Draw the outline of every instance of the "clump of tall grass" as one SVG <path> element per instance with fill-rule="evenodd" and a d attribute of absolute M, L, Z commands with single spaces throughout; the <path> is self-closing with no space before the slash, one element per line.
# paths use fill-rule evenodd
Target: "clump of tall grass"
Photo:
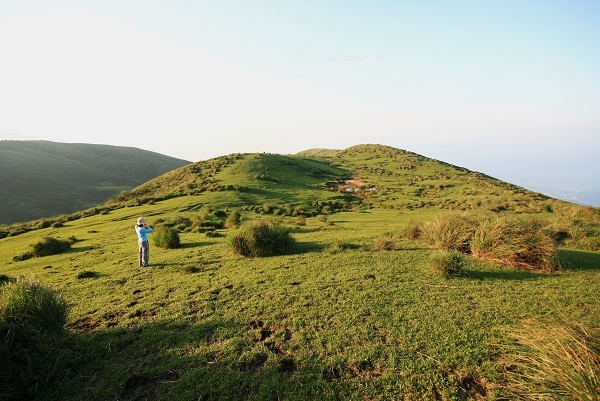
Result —
<path fill-rule="evenodd" d="M 2 287 L 2 292 L 0 300 L 0 320 L 12 325 L 16 325 L 42 332 L 61 332 L 66 322 L 69 307 L 66 301 L 61 294 L 54 290 L 33 279 L 17 279 L 16 282 L 7 284 Z"/>
<path fill-rule="evenodd" d="M 181 243 L 178 231 L 175 228 L 163 226 L 157 226 L 152 235 L 154 245 L 166 249 L 173 249 L 181 247 Z"/>
<path fill-rule="evenodd" d="M 275 223 L 262 220 L 255 220 L 229 235 L 228 242 L 231 248 L 238 254 L 244 256 L 256 257 L 286 254 L 294 249 L 295 242 L 288 229 Z"/>
<path fill-rule="evenodd" d="M 68 250 L 75 241 L 76 243 L 76 238 L 72 237 L 67 240 L 62 240 L 50 237 L 45 237 L 40 241 L 33 246 L 33 255 L 36 257 L 40 257 L 53 255 L 62 253 Z"/>
<path fill-rule="evenodd" d="M 422 222 L 414 219 L 409 219 L 406 224 L 406 226 L 400 235 L 401 237 L 412 240 L 416 240 L 421 237 L 423 224 Z"/>
<path fill-rule="evenodd" d="M 424 224 L 421 230 L 421 239 L 430 246 L 440 250 L 456 250 L 465 253 L 469 253 L 469 242 L 474 230 L 474 224 L 462 215 L 448 214 L 444 214 L 436 217 L 435 219 Z"/>
<path fill-rule="evenodd" d="M 446 251 L 437 252 L 433 254 L 430 261 L 430 265 L 434 273 L 442 276 L 445 278 L 461 277 L 460 276 L 464 275 L 465 256 L 457 250 L 450 250 Z"/>
<path fill-rule="evenodd" d="M 541 223 L 531 219 L 514 219 L 496 218 L 481 221 L 475 230 L 470 242 L 470 248 L 473 256 L 520 268 L 553 271 L 560 267 L 560 263 L 555 242 L 551 236 L 543 229 Z"/>
<path fill-rule="evenodd" d="M 388 234 L 379 235 L 373 240 L 372 249 L 373 251 L 396 250 L 396 241 L 392 234 L 386 233 Z"/>
<path fill-rule="evenodd" d="M 14 400 L 59 399 L 65 378 L 73 371 L 73 363 L 75 359 L 66 345 L 64 327 L 68 312 L 68 305 L 60 293 L 32 279 L 24 280 L 20 278 L 0 288 L 0 362 L 0 399 Z"/>
<path fill-rule="evenodd" d="M 535 319 L 526 321 L 521 328 L 512 333 L 513 343 L 504 347 L 505 356 L 502 362 L 505 367 L 506 391 L 511 395 L 511 399 L 544 400 L 600 400 L 600 330 L 589 327 L 585 324 L 560 320 L 545 320 Z"/>
<path fill-rule="evenodd" d="M 340 253 L 351 249 L 355 249 L 359 248 L 359 246 L 354 244 L 349 243 L 345 241 L 338 239 L 333 240 L 330 244 L 322 251 L 326 253 L 333 254 Z"/>
<path fill-rule="evenodd" d="M 230 229 L 239 227 L 241 223 L 241 215 L 239 211 L 235 210 L 228 214 L 224 224 L 225 227 Z"/>

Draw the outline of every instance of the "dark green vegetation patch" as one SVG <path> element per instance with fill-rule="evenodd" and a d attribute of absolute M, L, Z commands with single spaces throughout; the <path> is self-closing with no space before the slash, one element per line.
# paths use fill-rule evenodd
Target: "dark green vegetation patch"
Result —
<path fill-rule="evenodd" d="M 0 141 L 0 183 L 0 225 L 71 213 L 97 205 L 125 189 L 132 188 L 169 171 L 189 163 L 189 162 L 152 152 L 134 148 L 103 145 L 58 143 L 46 141 Z"/>

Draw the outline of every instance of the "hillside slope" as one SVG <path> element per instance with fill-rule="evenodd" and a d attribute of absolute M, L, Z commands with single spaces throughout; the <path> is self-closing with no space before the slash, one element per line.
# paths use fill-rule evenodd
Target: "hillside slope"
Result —
<path fill-rule="evenodd" d="M 552 199 L 548 197 L 479 173 L 407 151 L 382 145 L 357 145 L 344 150 L 309 150 L 295 155 L 257 154 L 233 154 L 191 164 L 156 178 L 130 191 L 126 191 L 108 201 L 107 205 L 134 205 L 186 195 L 205 195 L 206 202 L 258 211 L 267 203 L 271 210 L 294 209 L 317 213 L 377 207 L 402 210 L 425 208 L 460 210 L 480 209 L 497 212 L 537 213 L 551 208 Z"/>
<path fill-rule="evenodd" d="M 517 399 L 506 386 L 507 359 L 501 346 L 515 346 L 513 331 L 533 319 L 566 318 L 600 328 L 600 210 L 554 200 L 481 174 L 402 150 L 378 145 L 359 145 L 343 150 L 300 155 L 234 154 L 183 166 L 115 196 L 102 205 L 70 215 L 0 228 L 0 338 L 0 352 L 7 362 L 0 364 L 0 399 L 91 400 L 289 400 L 470 400 Z M 558 271 L 521 270 L 472 254 L 460 254 L 462 275 L 447 277 L 436 271 L 435 262 L 443 254 L 414 232 L 443 218 L 464 216 L 480 228 L 492 221 L 522 221 L 543 229 L 533 239 L 552 237 L 563 245 L 558 251 L 565 268 Z M 70 306 L 64 331 L 54 334 L 22 329 L 2 311 L 11 290 L 31 277 L 59 292 Z M 259 220 L 274 222 L 287 230 L 297 244 L 290 253 L 265 257 L 243 257 L 233 251 L 231 239 Z M 156 230 L 148 236 L 151 242 L 150 267 L 138 268 L 135 220 L 143 215 Z M 31 253 L 44 238 L 69 241 L 71 248 L 62 253 L 44 256 Z M 180 247 L 165 250 L 156 241 L 168 227 L 179 233 Z M 225 223 L 239 211 L 241 230 Z M 533 218 L 515 215 L 535 213 Z"/>
<path fill-rule="evenodd" d="M 131 188 L 190 162 L 135 148 L 103 145 L 57 143 L 45 141 L 0 141 L 0 219 L 0 223 L 12 223 L 77 211 L 96 205 L 126 189 Z"/>

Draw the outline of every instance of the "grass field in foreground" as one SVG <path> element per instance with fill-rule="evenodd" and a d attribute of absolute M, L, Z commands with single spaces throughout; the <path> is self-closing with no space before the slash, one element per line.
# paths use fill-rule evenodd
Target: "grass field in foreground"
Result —
<path fill-rule="evenodd" d="M 561 249 L 567 269 L 554 274 L 520 271 L 468 258 L 465 277 L 448 281 L 433 274 L 428 265 L 433 252 L 412 241 L 397 239 L 397 251 L 368 251 L 375 237 L 387 232 L 398 234 L 409 218 L 431 219 L 437 211 L 403 212 L 377 209 L 362 213 L 340 213 L 329 216 L 326 224 L 311 216 L 304 227 L 295 227 L 295 217 L 280 218 L 291 226 L 299 249 L 292 255 L 252 259 L 235 256 L 227 246 L 225 236 L 210 238 L 200 233 L 181 233 L 182 248 L 168 251 L 151 246 L 150 268 L 137 268 L 137 246 L 133 225 L 136 217 L 143 215 L 150 220 L 175 214 L 194 199 L 184 197 L 149 205 L 125 208 L 67 223 L 63 228 L 47 228 L 0 240 L 0 272 L 10 277 L 35 275 L 42 282 L 62 290 L 71 305 L 66 341 L 72 370 L 59 385 L 47 391 L 48 398 L 81 400 L 132 399 L 187 400 L 301 400 L 496 399 L 502 397 L 500 368 L 495 364 L 500 355 L 498 345 L 509 340 L 504 331 L 526 318 L 559 314 L 581 319 L 600 316 L 600 254 Z M 13 262 L 12 257 L 28 250 L 43 236 L 79 239 L 66 254 Z M 329 246 L 339 240 L 354 247 L 334 253 Z"/>

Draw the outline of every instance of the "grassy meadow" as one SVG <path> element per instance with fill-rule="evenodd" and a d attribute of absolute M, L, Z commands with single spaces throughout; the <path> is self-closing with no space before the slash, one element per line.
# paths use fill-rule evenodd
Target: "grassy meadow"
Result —
<path fill-rule="evenodd" d="M 57 292 L 70 305 L 64 332 L 26 334 L 6 325 L 0 351 L 12 364 L 0 372 L 19 378 L 18 386 L 0 380 L 0 394 L 8 399 L 123 400 L 443 400 L 569 399 L 555 383 L 535 390 L 511 382 L 510 371 L 525 372 L 510 357 L 521 332 L 531 320 L 583 323 L 593 330 L 600 326 L 600 253 L 577 246 L 577 235 L 592 239 L 598 212 L 550 200 L 503 183 L 498 184 L 492 179 L 409 155 L 415 167 L 389 168 L 387 154 L 361 151 L 347 156 L 321 152 L 313 159 L 259 155 L 238 155 L 212 162 L 210 170 L 196 165 L 193 179 L 180 168 L 168 179 L 171 196 L 153 181 L 106 204 L 101 212 L 65 221 L 61 226 L 22 230 L 0 240 L 0 277 L 6 289 L 32 277 Z M 441 252 L 416 236 L 406 235 L 407 228 L 446 216 L 517 216 L 527 209 L 529 217 L 560 233 L 569 228 L 571 242 L 563 237 L 558 247 L 559 269 L 522 269 L 464 252 L 460 273 L 449 278 L 437 272 L 433 261 Z M 243 225 L 255 220 L 274 221 L 287 229 L 295 241 L 293 250 L 284 255 L 249 258 L 234 253 L 229 241 L 236 228 L 207 224 L 219 209 L 222 215 L 239 209 Z M 137 241 L 133 227 L 139 215 L 155 226 L 167 223 L 179 230 L 180 248 L 164 249 L 150 243 L 150 268 L 137 267 Z M 43 238 L 71 239 L 72 247 L 62 254 L 15 261 Z M 328 190 L 332 181 L 343 181 L 349 172 L 370 185 L 348 194 Z M 307 175 L 281 168 L 295 164 Z M 541 390 L 558 397 L 534 398 Z M 418 183 L 418 198 L 411 182 Z M 325 157 L 335 160 L 325 166 Z M 377 184 L 378 191 L 367 190 Z"/>

